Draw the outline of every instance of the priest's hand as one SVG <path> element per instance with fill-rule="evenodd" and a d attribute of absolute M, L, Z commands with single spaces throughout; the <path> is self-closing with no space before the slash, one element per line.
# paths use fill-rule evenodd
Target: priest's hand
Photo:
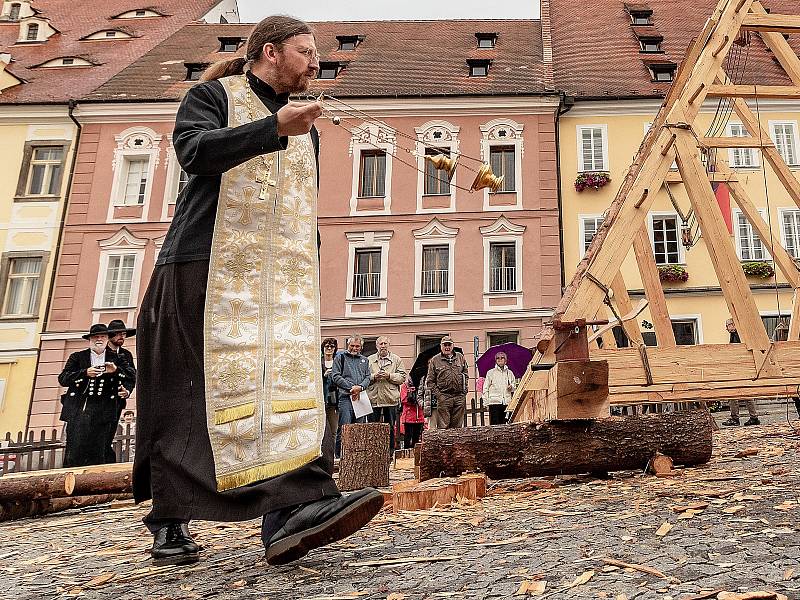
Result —
<path fill-rule="evenodd" d="M 97 367 L 89 367 L 86 371 L 87 376 L 93 378 L 97 377 L 103 374 L 105 370 Z"/>
<path fill-rule="evenodd" d="M 105 372 L 111 374 L 115 373 L 118 370 L 116 364 L 112 362 L 106 362 L 105 364 L 106 368 Z"/>
<path fill-rule="evenodd" d="M 291 136 L 295 136 L 307 134 L 311 129 L 315 120 L 322 115 L 322 107 L 320 102 L 302 103 L 292 101 L 285 105 L 277 112 L 278 132 L 278 137 Z"/>

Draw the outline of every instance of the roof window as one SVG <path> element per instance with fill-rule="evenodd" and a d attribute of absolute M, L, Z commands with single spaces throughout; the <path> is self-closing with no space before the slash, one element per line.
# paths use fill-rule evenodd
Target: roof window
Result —
<path fill-rule="evenodd" d="M 62 58 L 53 59 L 39 65 L 37 67 L 46 68 L 71 67 L 81 67 L 94 66 L 92 63 L 82 58 L 76 57 L 60 57 Z"/>
<path fill-rule="evenodd" d="M 320 62 L 320 66 L 318 74 L 318 79 L 332 80 L 335 79 L 344 67 L 344 64 L 339 62 Z"/>
<path fill-rule="evenodd" d="M 337 35 L 336 37 L 339 43 L 338 50 L 343 51 L 351 51 L 355 50 L 358 45 L 364 40 L 364 36 L 354 35 Z"/>
<path fill-rule="evenodd" d="M 652 64 L 648 65 L 653 82 L 671 82 L 673 81 L 676 68 L 676 65 L 671 63 L 665 63 L 661 64 Z"/>
<path fill-rule="evenodd" d="M 161 14 L 151 9 L 137 9 L 124 12 L 111 18 L 120 19 L 133 19 L 138 18 L 157 17 L 164 16 Z"/>
<path fill-rule="evenodd" d="M 643 26 L 652 25 L 651 16 L 652 18 L 652 10 L 638 9 L 631 9 L 629 14 L 630 14 L 632 25 L 637 26 Z"/>
<path fill-rule="evenodd" d="M 235 52 L 242 46 L 243 40 L 241 37 L 219 37 L 220 45 L 219 52 Z"/>
<path fill-rule="evenodd" d="M 488 76 L 488 72 L 491 61 L 487 59 L 466 59 L 470 69 L 470 77 L 484 77 Z"/>
<path fill-rule="evenodd" d="M 199 81 L 203 73 L 209 65 L 205 63 L 185 63 L 185 65 L 187 72 L 185 80 L 188 81 Z"/>
<path fill-rule="evenodd" d="M 497 37 L 497 33 L 476 33 L 475 35 L 477 39 L 477 47 L 483 49 L 494 48 L 496 44 Z"/>
<path fill-rule="evenodd" d="M 639 38 L 640 46 L 640 51 L 643 53 L 659 53 L 663 52 L 661 45 L 663 38 L 657 38 Z"/>
<path fill-rule="evenodd" d="M 21 8 L 21 3 L 11 3 L 10 10 L 8 18 L 11 21 L 15 21 L 19 20 Z"/>
<path fill-rule="evenodd" d="M 122 39 L 134 37 L 126 32 L 114 29 L 110 29 L 106 30 L 101 30 L 93 33 L 81 39 L 87 41 L 105 40 Z"/>

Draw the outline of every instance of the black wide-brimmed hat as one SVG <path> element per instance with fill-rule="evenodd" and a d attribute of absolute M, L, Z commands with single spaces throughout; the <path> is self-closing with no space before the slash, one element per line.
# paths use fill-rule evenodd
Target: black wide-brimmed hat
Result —
<path fill-rule="evenodd" d="M 90 329 L 88 333 L 81 336 L 85 339 L 89 339 L 93 335 L 109 335 L 109 328 L 104 324 L 100 323 L 98 324 L 93 324 Z"/>
<path fill-rule="evenodd" d="M 108 326 L 108 332 L 111 337 L 116 333 L 125 332 L 127 337 L 132 337 L 136 335 L 136 328 L 126 328 L 125 323 L 121 320 L 117 319 L 111 321 Z"/>

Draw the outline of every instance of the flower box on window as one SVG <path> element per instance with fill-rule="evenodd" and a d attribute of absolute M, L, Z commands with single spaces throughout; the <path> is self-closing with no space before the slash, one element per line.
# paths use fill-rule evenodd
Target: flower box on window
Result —
<path fill-rule="evenodd" d="M 748 277 L 768 279 L 774 276 L 775 272 L 773 267 L 768 261 L 751 261 L 742 263 L 742 267 L 745 275 Z"/>
<path fill-rule="evenodd" d="M 663 265 L 658 267 L 660 281 L 665 282 L 684 282 L 688 280 L 689 274 L 685 267 L 678 265 Z"/>
<path fill-rule="evenodd" d="M 575 187 L 576 191 L 581 192 L 586 189 L 589 188 L 597 190 L 609 183 L 611 179 L 609 174 L 605 172 L 589 172 L 578 174 L 575 183 Z"/>

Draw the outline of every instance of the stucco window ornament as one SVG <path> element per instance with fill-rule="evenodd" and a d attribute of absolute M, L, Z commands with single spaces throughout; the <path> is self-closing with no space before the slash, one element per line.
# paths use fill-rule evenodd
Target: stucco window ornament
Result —
<path fill-rule="evenodd" d="M 396 136 L 394 131 L 375 124 L 370 123 L 351 129 L 351 139 L 349 147 L 349 153 L 352 157 L 355 144 L 362 144 L 373 148 L 385 150 L 388 153 L 394 155 L 396 146 Z"/>
<path fill-rule="evenodd" d="M 577 192 L 581 192 L 587 189 L 591 189 L 598 190 L 608 184 L 611 180 L 610 175 L 606 172 L 588 172 L 588 173 L 579 173 L 574 184 Z"/>
<path fill-rule="evenodd" d="M 764 261 L 751 261 L 742 263 L 742 267 L 745 275 L 749 277 L 765 279 L 769 279 L 775 275 L 775 271 L 770 262 Z"/>
<path fill-rule="evenodd" d="M 160 143 L 163 137 L 148 128 L 138 128 L 135 131 L 127 130 L 114 138 L 118 145 L 114 151 L 114 158 L 112 162 L 112 168 L 116 170 L 120 156 L 132 152 L 136 152 L 149 153 L 154 166 L 157 167 L 159 163 L 160 153 Z"/>
<path fill-rule="evenodd" d="M 686 268 L 681 265 L 662 265 L 658 267 L 659 277 L 661 282 L 670 282 L 672 283 L 685 282 L 689 279 L 689 274 Z"/>

